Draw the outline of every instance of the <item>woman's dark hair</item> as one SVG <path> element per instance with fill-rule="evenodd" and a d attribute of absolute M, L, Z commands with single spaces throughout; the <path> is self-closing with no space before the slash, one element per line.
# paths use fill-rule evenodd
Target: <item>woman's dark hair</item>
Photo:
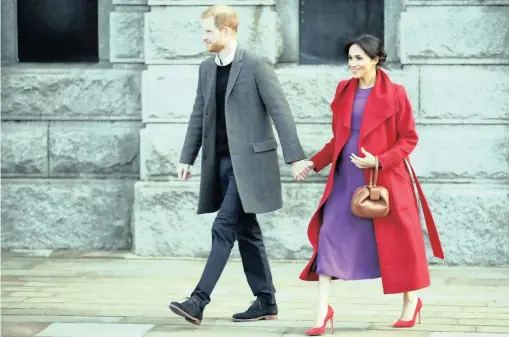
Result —
<path fill-rule="evenodd" d="M 356 45 L 360 47 L 369 57 L 373 59 L 377 57 L 379 58 L 378 66 L 386 69 L 385 63 L 387 56 L 384 47 L 383 42 L 375 36 L 365 34 L 355 39 L 350 41 L 345 45 L 344 50 L 345 55 L 348 57 L 350 48 L 352 45 Z"/>

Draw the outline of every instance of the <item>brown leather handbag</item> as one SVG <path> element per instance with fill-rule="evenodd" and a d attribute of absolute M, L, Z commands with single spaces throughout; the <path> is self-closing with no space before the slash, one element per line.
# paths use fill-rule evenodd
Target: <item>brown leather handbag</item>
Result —
<path fill-rule="evenodd" d="M 365 185 L 358 188 L 354 191 L 351 203 L 351 210 L 354 215 L 363 218 L 380 218 L 386 216 L 389 212 L 389 194 L 387 189 L 381 186 L 376 186 L 378 175 L 378 158 L 376 158 L 376 166 L 370 170 L 370 180 L 369 185 Z"/>

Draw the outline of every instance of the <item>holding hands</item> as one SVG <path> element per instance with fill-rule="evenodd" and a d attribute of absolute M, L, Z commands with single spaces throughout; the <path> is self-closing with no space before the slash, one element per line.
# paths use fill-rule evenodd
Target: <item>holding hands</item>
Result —
<path fill-rule="evenodd" d="M 309 172 L 311 172 L 314 168 L 314 163 L 310 161 L 306 160 L 301 160 L 291 164 L 294 178 L 298 180 L 298 181 L 302 181 L 306 179 Z"/>
<path fill-rule="evenodd" d="M 309 173 L 313 170 L 315 166 L 313 162 L 308 160 L 301 160 L 291 164 L 294 178 L 299 181 L 304 181 Z M 359 168 L 364 169 L 374 168 L 376 165 L 376 157 L 362 147 L 361 150 L 362 154 L 364 154 L 364 157 L 360 157 L 353 153 L 350 156 L 351 162 Z"/>
<path fill-rule="evenodd" d="M 359 157 L 352 153 L 350 157 L 351 160 L 353 164 L 362 169 L 373 168 L 376 166 L 376 160 L 375 156 L 368 152 L 362 147 L 361 149 L 362 153 L 366 156 L 363 158 Z"/>

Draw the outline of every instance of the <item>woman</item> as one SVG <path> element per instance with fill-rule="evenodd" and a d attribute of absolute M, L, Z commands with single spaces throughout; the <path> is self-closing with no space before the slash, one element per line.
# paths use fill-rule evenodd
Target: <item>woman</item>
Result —
<path fill-rule="evenodd" d="M 308 236 L 314 250 L 313 256 L 301 274 L 300 279 L 308 281 L 319 281 L 319 295 L 315 326 L 306 333 L 310 335 L 320 335 L 324 333 L 327 322 L 333 318 L 334 312 L 328 303 L 331 280 L 357 280 L 381 278 L 385 294 L 403 293 L 403 305 L 401 317 L 393 327 L 412 327 L 423 303 L 414 291 L 430 285 L 430 278 L 416 199 L 410 174 L 405 163 L 418 141 L 412 109 L 405 89 L 400 85 L 392 83 L 386 73 L 380 69 L 386 58 L 382 43 L 376 37 L 365 35 L 346 44 L 344 51 L 348 57 L 352 78 L 339 82 L 331 108 L 333 113 L 332 122 L 333 139 L 311 158 L 303 175 L 313 169 L 317 173 L 332 163 L 326 187 L 318 208 L 309 223 Z M 374 168 L 378 160 L 378 184 L 389 191 L 389 213 L 385 217 L 373 219 L 360 218 L 351 213 L 350 204 L 354 190 L 369 181 L 370 168 Z M 423 209 L 434 256 L 444 259 L 440 241 L 432 216 L 417 179 L 414 175 Z"/>

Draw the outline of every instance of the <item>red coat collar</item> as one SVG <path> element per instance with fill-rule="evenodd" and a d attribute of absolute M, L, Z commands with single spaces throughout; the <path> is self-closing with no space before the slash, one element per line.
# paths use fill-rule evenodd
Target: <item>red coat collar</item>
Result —
<path fill-rule="evenodd" d="M 361 139 L 366 136 L 385 120 L 399 111 L 398 100 L 393 83 L 383 70 L 377 68 L 377 74 L 375 84 L 368 98 L 364 109 L 363 118 L 360 134 Z M 358 87 L 358 79 L 351 78 L 340 83 L 336 92 L 336 96 L 330 105 L 336 121 L 336 127 L 343 126 L 350 129 L 351 123 L 351 117 L 355 95 Z"/>

